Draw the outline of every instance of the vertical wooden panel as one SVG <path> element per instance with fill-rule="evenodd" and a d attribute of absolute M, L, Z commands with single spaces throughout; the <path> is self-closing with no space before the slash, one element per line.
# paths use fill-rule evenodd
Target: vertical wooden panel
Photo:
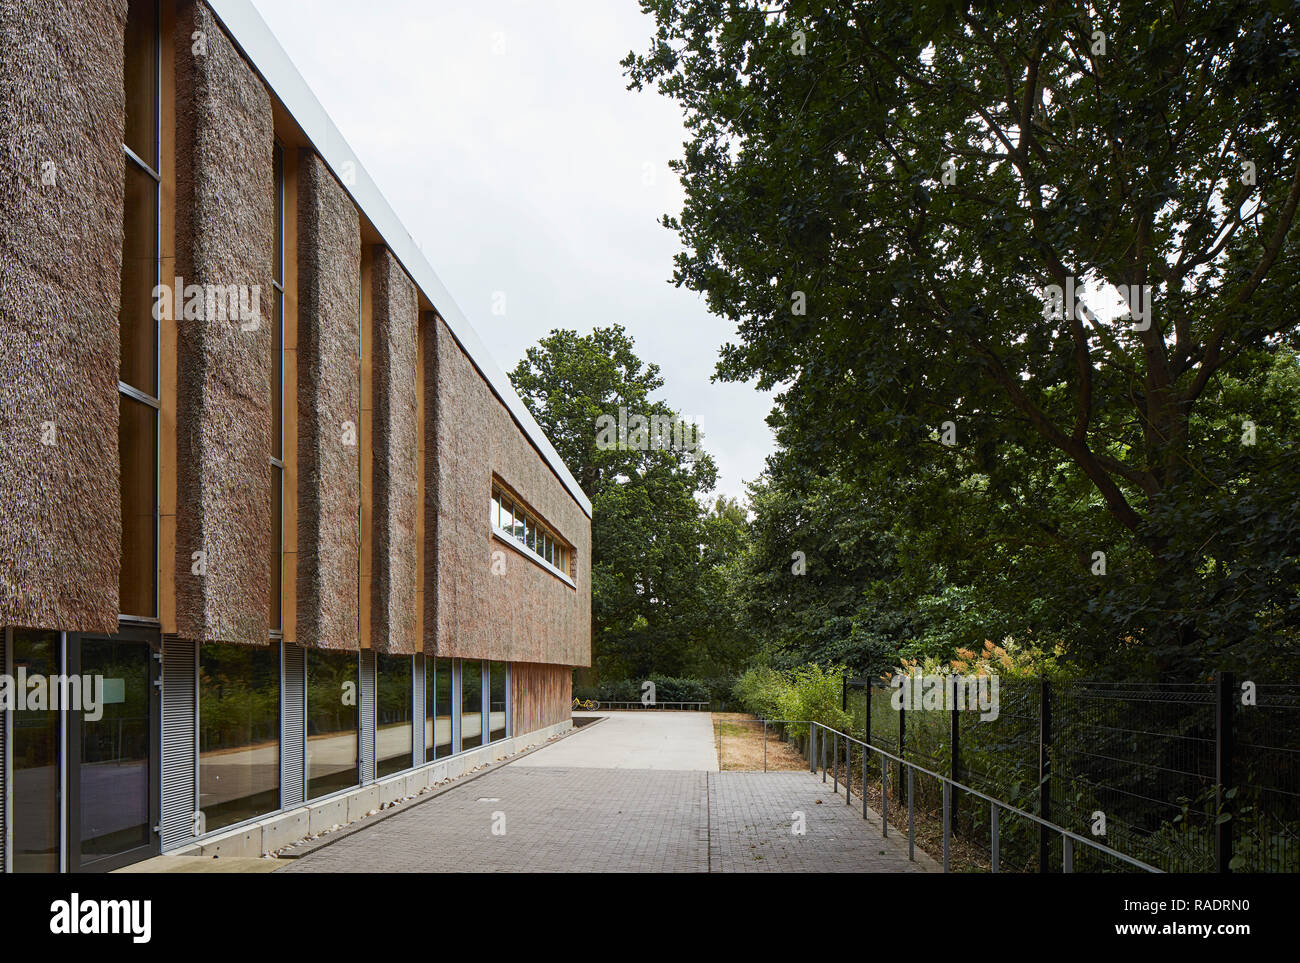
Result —
<path fill-rule="evenodd" d="M 298 398 L 298 174 L 299 164 L 298 151 L 286 146 L 283 152 L 284 195 L 283 240 L 284 247 L 283 314 L 284 361 L 283 366 L 283 454 L 284 472 L 283 533 L 282 540 L 284 559 L 282 568 L 283 586 L 282 631 L 284 641 L 291 643 L 297 639 L 298 452 L 298 407 L 294 400 Z"/>
<path fill-rule="evenodd" d="M 571 718 L 572 696 L 572 668 L 568 666 L 533 663 L 511 663 L 511 698 L 514 735 L 525 735 L 531 732 L 567 721 Z"/>
<path fill-rule="evenodd" d="M 373 543 L 373 399 L 372 330 L 373 308 L 373 249 L 363 246 L 362 252 L 360 286 L 360 382 L 361 386 L 360 457 L 360 489 L 361 511 L 360 519 L 359 598 L 360 645 L 363 650 L 371 647 L 371 612 L 372 590 L 371 578 Z"/>
<path fill-rule="evenodd" d="M 176 634 L 176 570 L 177 456 L 177 323 L 174 316 L 159 319 L 159 496 L 158 596 L 161 631 L 165 634 Z M 176 256 L 176 132 L 175 59 L 165 55 L 161 58 L 160 227 L 160 256 L 164 283 L 170 283 L 167 278 Z M 173 49 L 176 21 L 174 3 L 161 3 L 160 45 L 163 52 Z"/>

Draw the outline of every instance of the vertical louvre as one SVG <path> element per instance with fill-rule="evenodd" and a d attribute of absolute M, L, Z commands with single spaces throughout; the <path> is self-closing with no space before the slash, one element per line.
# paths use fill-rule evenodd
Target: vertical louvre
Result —
<path fill-rule="evenodd" d="M 413 681 L 412 703 L 413 753 L 414 766 L 424 763 L 426 750 L 425 735 L 425 723 L 427 710 L 426 693 L 426 674 L 425 656 L 418 654 L 415 657 L 412 675 Z"/>
<path fill-rule="evenodd" d="M 192 839 L 195 833 L 197 757 L 197 677 L 196 673 L 197 643 L 168 639 L 164 641 L 162 676 L 163 680 L 162 707 L 162 796 L 161 841 L 163 849 L 173 848 Z"/>
<path fill-rule="evenodd" d="M 305 734 L 306 706 L 305 649 L 285 643 L 282 647 L 281 791 L 281 808 L 290 808 L 301 805 L 305 800 Z"/>
<path fill-rule="evenodd" d="M 375 781 L 376 763 L 375 743 L 376 731 L 376 662 L 374 650 L 360 650 L 361 703 L 361 731 L 360 735 L 362 783 L 367 784 Z"/>

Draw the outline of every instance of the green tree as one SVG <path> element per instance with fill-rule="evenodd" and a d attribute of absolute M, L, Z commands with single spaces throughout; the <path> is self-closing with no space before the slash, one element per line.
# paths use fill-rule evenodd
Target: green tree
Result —
<path fill-rule="evenodd" d="M 1042 626 L 1074 628 L 1076 645 L 1096 647 L 1096 659 L 1132 643 L 1164 671 L 1295 633 L 1300 526 L 1295 377 L 1297 253 L 1293 223 L 1300 192 L 1300 37 L 1291 6 L 1236 0 L 1207 5 L 1124 2 L 1108 6 L 1031 2 L 989 5 L 928 0 L 758 6 L 739 0 L 641 0 L 658 25 L 648 52 L 624 60 L 633 88 L 654 85 L 682 106 L 691 138 L 676 168 L 687 193 L 683 212 L 664 221 L 683 238 L 674 281 L 705 294 L 712 310 L 737 324 L 738 340 L 724 349 L 719 374 L 782 389 L 772 421 L 791 456 L 889 500 L 922 549 L 930 530 L 932 557 L 953 585 L 982 586 L 998 568 L 1018 579 Z M 1071 310 L 1066 291 L 1088 287 L 1095 310 Z M 1270 398 L 1240 390 L 1265 383 L 1276 389 Z M 1259 428 L 1253 445 L 1243 444 L 1244 420 Z"/>
<path fill-rule="evenodd" d="M 570 330 L 553 330 L 526 354 L 510 375 L 514 386 L 592 501 L 592 642 L 594 663 L 599 675 L 610 679 L 643 678 L 656 674 L 675 676 L 700 663 L 699 641 L 708 634 L 711 612 L 700 570 L 708 528 L 699 499 L 716 483 L 716 466 L 694 434 L 674 439 L 666 446 L 638 446 L 631 424 L 634 416 L 672 420 L 679 416 L 665 401 L 651 398 L 664 384 L 657 365 L 641 362 L 626 331 L 616 324 L 584 335 Z M 601 430 L 609 421 L 629 423 L 627 433 L 602 436 Z"/>

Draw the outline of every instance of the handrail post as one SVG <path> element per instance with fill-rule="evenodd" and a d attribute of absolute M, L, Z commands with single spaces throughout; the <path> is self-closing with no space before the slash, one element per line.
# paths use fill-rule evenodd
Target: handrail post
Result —
<path fill-rule="evenodd" d="M 866 745 L 864 745 L 862 756 L 862 818 L 867 819 L 867 772 L 869 752 Z"/>
<path fill-rule="evenodd" d="M 832 740 L 832 774 L 833 790 L 838 796 L 838 755 L 839 735 L 838 730 L 834 730 Z"/>
<path fill-rule="evenodd" d="M 881 757 L 882 793 L 882 836 L 888 838 L 888 759 L 882 751 Z"/>
<path fill-rule="evenodd" d="M 1049 749 L 1051 742 L 1051 701 L 1050 684 L 1044 676 L 1040 681 L 1040 716 L 1038 776 L 1039 780 L 1039 814 L 1045 822 L 1050 822 L 1051 803 L 1050 784 L 1050 766 Z M 1039 873 L 1046 873 L 1050 872 L 1050 847 L 1049 828 L 1043 823 L 1039 823 Z"/>
<path fill-rule="evenodd" d="M 908 842 L 909 860 L 915 861 L 915 836 L 914 813 L 914 772 L 909 766 L 907 776 L 908 823 Z"/>
<path fill-rule="evenodd" d="M 1216 675 L 1215 710 L 1216 737 L 1215 744 L 1215 787 L 1216 809 L 1215 844 L 1216 873 L 1229 873 L 1233 852 L 1233 819 L 1223 819 L 1228 807 L 1229 793 L 1233 786 L 1233 765 L 1234 741 L 1233 723 L 1234 701 L 1234 675 L 1230 672 L 1218 671 Z"/>
<path fill-rule="evenodd" d="M 952 692 L 950 738 L 950 777 L 955 781 L 960 780 L 959 767 L 960 756 L 959 749 L 960 716 L 958 709 L 958 688 L 961 683 L 960 677 L 953 673 L 952 678 Z M 955 824 L 957 819 L 958 797 L 954 796 L 952 800 L 952 816 L 955 832 Z"/>
<path fill-rule="evenodd" d="M 827 760 L 825 732 L 822 732 L 819 742 L 820 758 L 821 778 L 823 783 L 826 783 L 827 769 Z"/>
<path fill-rule="evenodd" d="M 852 766 L 852 744 L 846 735 L 846 756 L 845 777 L 846 799 L 846 805 L 851 805 L 851 788 Z"/>
<path fill-rule="evenodd" d="M 767 720 L 763 719 L 763 747 L 764 769 L 765 773 L 767 770 Z"/>
<path fill-rule="evenodd" d="M 901 797 L 903 778 L 904 764 L 901 760 L 905 759 L 905 738 L 906 726 L 905 722 L 906 714 L 906 709 L 900 706 L 899 713 L 899 728 L 898 741 L 899 749 L 898 754 L 900 761 L 898 764 L 898 781 L 900 796 Z"/>
<path fill-rule="evenodd" d="M 815 739 L 815 723 L 809 725 L 808 740 L 808 750 L 809 772 L 815 774 L 816 770 Z"/>
<path fill-rule="evenodd" d="M 942 848 L 943 872 L 947 874 L 950 870 L 950 810 L 951 786 L 949 781 L 945 780 L 942 783 Z"/>
<path fill-rule="evenodd" d="M 991 872 L 996 873 L 1000 872 L 999 866 L 1000 862 L 999 824 L 998 809 L 996 804 L 990 803 L 991 815 Z"/>
<path fill-rule="evenodd" d="M 1067 835 L 1062 834 L 1063 852 L 1063 873 L 1073 873 L 1073 839 Z"/>

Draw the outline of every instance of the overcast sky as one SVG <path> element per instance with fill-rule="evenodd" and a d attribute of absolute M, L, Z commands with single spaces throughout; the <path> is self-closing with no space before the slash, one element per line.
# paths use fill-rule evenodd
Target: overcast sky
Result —
<path fill-rule="evenodd" d="M 719 492 L 739 497 L 773 447 L 766 418 L 771 398 L 748 385 L 710 383 L 720 345 L 734 334 L 729 323 L 709 314 L 701 297 L 668 284 L 679 239 L 657 223 L 664 212 L 679 212 L 684 194 L 666 162 L 681 155 L 685 133 L 677 105 L 654 92 L 628 92 L 619 62 L 629 50 L 644 51 L 653 26 L 634 0 L 495 0 L 465 4 L 424 0 L 254 0 L 255 5 L 504 370 L 553 327 L 583 331 L 616 322 L 628 328 L 642 360 L 659 363 L 666 383 L 661 396 L 699 426 L 720 468 Z M 505 317 L 492 314 L 494 293 L 505 293 Z"/>

